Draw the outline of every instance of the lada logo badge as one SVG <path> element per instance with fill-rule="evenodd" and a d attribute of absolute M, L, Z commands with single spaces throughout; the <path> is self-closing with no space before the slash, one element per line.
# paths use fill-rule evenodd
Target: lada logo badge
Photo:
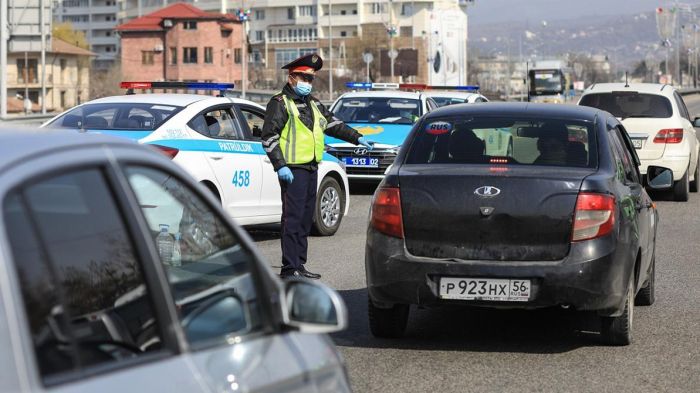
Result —
<path fill-rule="evenodd" d="M 491 186 L 483 186 L 478 188 L 473 192 L 477 195 L 483 197 L 494 197 L 500 194 L 501 190 L 495 187 Z"/>

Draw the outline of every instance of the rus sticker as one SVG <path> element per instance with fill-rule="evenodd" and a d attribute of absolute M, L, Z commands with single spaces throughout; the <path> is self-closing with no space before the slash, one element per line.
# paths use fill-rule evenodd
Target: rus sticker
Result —
<path fill-rule="evenodd" d="M 426 126 L 425 130 L 428 134 L 435 135 L 442 135 L 450 132 L 452 128 L 451 124 L 447 122 L 433 122 Z"/>

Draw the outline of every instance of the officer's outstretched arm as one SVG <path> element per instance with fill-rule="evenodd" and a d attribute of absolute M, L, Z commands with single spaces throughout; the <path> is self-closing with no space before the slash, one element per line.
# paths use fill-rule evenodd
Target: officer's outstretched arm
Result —
<path fill-rule="evenodd" d="M 327 135 L 358 145 L 358 139 L 363 136 L 358 132 L 333 115 L 333 113 L 328 110 L 325 105 L 316 100 L 316 104 L 320 112 L 327 119 L 328 125 L 324 131 Z"/>
<path fill-rule="evenodd" d="M 276 171 L 287 165 L 279 144 L 281 133 L 288 119 L 287 111 L 283 99 L 279 96 L 274 96 L 270 101 L 267 106 L 263 127 L 261 134 L 263 148 L 268 156 L 275 170 Z"/>

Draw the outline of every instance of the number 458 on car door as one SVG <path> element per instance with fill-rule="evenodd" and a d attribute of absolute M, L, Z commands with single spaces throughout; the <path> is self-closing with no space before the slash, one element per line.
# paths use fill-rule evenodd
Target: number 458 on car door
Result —
<path fill-rule="evenodd" d="M 246 170 L 240 170 L 234 172 L 234 176 L 232 182 L 235 188 L 236 187 L 248 187 L 250 184 L 250 171 Z"/>

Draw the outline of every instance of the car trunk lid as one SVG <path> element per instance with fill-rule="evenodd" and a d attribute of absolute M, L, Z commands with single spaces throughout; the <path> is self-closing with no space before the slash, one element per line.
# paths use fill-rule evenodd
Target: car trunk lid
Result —
<path fill-rule="evenodd" d="M 437 258 L 465 260 L 530 261 L 549 261 L 560 260 L 566 256 L 570 247 L 573 221 L 577 198 L 582 182 L 593 170 L 589 168 L 539 167 L 537 171 L 527 167 L 495 167 L 487 165 L 431 165 L 406 165 L 401 168 L 399 179 L 405 240 L 408 251 L 415 256 Z"/>

